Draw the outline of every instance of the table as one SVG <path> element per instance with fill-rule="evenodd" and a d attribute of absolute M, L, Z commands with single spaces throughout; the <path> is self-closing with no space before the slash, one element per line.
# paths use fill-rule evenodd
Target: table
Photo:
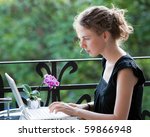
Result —
<path fill-rule="evenodd" d="M 0 120 L 21 120 L 23 116 L 21 112 L 18 108 L 14 108 L 16 109 L 10 109 L 9 112 L 9 116 L 8 114 L 8 110 L 6 110 L 0 111 Z"/>
<path fill-rule="evenodd" d="M 0 103 L 6 104 L 7 106 L 7 110 L 3 111 L 0 112 L 0 120 L 3 119 L 8 119 L 17 118 L 13 115 L 14 116 L 10 116 L 10 103 L 12 102 L 12 98 L 8 97 L 4 98 L 0 98 Z M 11 113 L 11 115 L 12 115 L 12 114 Z"/>

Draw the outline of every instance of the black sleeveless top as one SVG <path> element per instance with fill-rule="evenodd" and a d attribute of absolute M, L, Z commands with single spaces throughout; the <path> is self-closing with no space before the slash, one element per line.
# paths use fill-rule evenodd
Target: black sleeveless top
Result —
<path fill-rule="evenodd" d="M 109 114 L 113 114 L 114 110 L 115 102 L 116 98 L 117 76 L 119 71 L 125 68 L 130 68 L 132 69 L 134 74 L 138 79 L 138 81 L 134 88 L 131 105 L 128 118 L 129 120 L 140 119 L 141 119 L 141 110 L 142 104 L 143 88 L 143 84 L 145 81 L 144 77 L 142 72 L 135 62 L 133 58 L 128 55 L 124 55 L 126 56 L 123 56 L 117 61 L 115 65 L 112 73 L 108 83 L 102 78 L 101 78 L 99 83 L 96 89 L 94 99 L 94 105 L 95 109 L 94 111 L 98 113 Z M 105 65 L 106 61 L 103 57 L 102 62 L 103 69 L 102 76 L 103 74 L 105 69 Z"/>

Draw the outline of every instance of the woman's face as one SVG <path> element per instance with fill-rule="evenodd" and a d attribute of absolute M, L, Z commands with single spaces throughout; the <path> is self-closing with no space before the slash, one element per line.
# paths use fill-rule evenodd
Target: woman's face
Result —
<path fill-rule="evenodd" d="M 104 50 L 105 46 L 105 42 L 103 38 L 103 37 L 102 33 L 101 35 L 99 35 L 90 29 L 88 29 L 84 27 L 83 27 L 80 25 L 78 25 L 76 29 L 77 35 L 79 39 L 80 43 L 80 47 L 84 49 L 90 56 L 95 57 L 101 54 L 102 54 L 102 53 Z"/>

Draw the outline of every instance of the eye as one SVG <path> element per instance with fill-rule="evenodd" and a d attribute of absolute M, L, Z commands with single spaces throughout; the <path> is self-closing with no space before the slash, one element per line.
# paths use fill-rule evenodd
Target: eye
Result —
<path fill-rule="evenodd" d="M 83 38 L 86 40 L 90 40 L 90 38 Z"/>
<path fill-rule="evenodd" d="M 90 40 L 90 37 L 83 37 L 84 40 Z"/>

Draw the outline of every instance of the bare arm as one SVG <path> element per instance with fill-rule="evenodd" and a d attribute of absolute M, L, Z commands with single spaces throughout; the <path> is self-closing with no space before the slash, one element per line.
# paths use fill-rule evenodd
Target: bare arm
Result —
<path fill-rule="evenodd" d="M 131 103 L 132 96 L 133 92 L 133 89 L 136 83 L 137 83 L 137 79 L 134 75 L 132 70 L 130 69 L 124 69 L 120 71 L 117 78 L 117 87 L 116 100 L 114 109 L 114 113 L 112 114 L 105 114 L 97 113 L 83 109 L 78 107 L 74 107 L 65 103 L 59 103 L 50 105 L 50 111 L 56 110 L 57 111 L 61 111 L 67 114 L 77 116 L 84 119 L 97 120 L 104 120 L 127 119 L 128 116 Z"/>

